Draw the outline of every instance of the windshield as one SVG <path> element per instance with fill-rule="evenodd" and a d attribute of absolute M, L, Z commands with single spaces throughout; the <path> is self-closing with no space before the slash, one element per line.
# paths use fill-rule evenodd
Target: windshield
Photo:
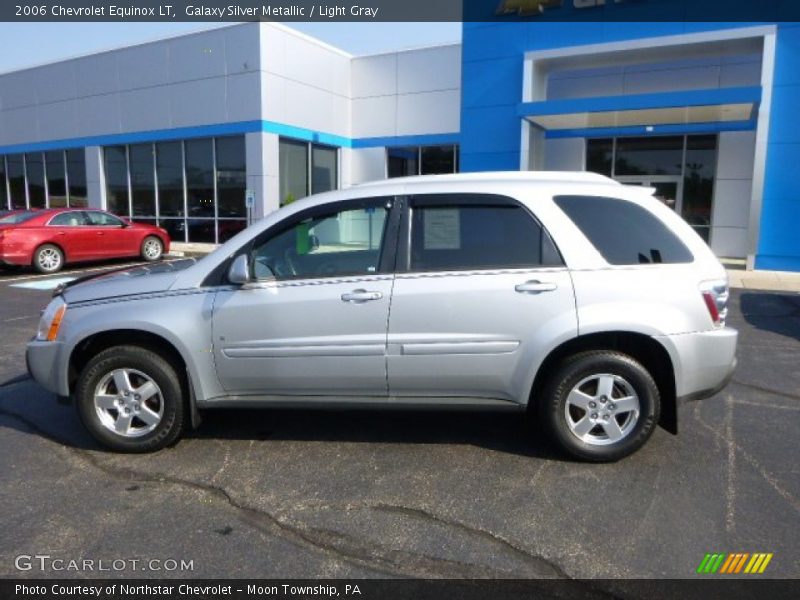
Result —
<path fill-rule="evenodd" d="M 13 213 L 0 217 L 0 224 L 17 224 L 25 222 L 35 217 L 36 213 L 32 211 L 23 211 L 19 212 Z"/>

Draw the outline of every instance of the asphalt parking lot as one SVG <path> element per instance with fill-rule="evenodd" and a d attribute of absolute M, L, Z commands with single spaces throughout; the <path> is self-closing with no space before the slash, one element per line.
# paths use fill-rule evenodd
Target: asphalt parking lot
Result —
<path fill-rule="evenodd" d="M 717 397 L 682 407 L 679 437 L 659 429 L 646 447 L 633 457 L 611 465 L 587 465 L 562 460 L 544 440 L 536 439 L 518 416 L 433 413 L 363 413 L 222 411 L 206 415 L 203 426 L 175 446 L 153 455 L 131 456 L 102 452 L 82 429 L 72 407 L 62 405 L 25 376 L 24 343 L 35 331 L 39 311 L 50 297 L 46 278 L 23 272 L 0 272 L 0 522 L 4 523 L 0 554 L 0 576 L 337 577 L 630 577 L 691 578 L 706 552 L 774 552 L 764 577 L 800 577 L 800 360 L 800 295 L 734 291 L 729 322 L 741 330 L 739 364 L 733 383 Z M 63 559 L 192 561 L 192 570 L 141 572 L 141 564 L 116 572 L 16 571 L 15 556 L 44 554 Z"/>

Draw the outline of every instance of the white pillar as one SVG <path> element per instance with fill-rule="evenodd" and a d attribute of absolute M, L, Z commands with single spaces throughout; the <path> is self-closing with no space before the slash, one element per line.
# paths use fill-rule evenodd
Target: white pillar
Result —
<path fill-rule="evenodd" d="M 255 194 L 255 204 L 253 218 L 258 219 L 280 208 L 279 187 L 279 136 L 262 132 L 245 134 L 246 154 L 247 188 L 252 190 Z"/>
<path fill-rule="evenodd" d="M 105 177 L 103 165 L 103 154 L 101 146 L 90 146 L 85 148 L 86 177 L 87 193 L 87 203 L 90 208 L 106 209 Z"/>

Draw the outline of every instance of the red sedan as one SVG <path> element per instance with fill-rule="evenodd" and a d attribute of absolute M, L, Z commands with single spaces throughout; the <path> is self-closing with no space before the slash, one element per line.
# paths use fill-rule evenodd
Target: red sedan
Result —
<path fill-rule="evenodd" d="M 60 270 L 67 263 L 139 256 L 146 261 L 157 261 L 169 250 L 170 239 L 166 231 L 154 226 L 131 222 L 101 210 L 69 208 L 12 212 L 0 218 L 0 265 L 32 266 L 41 273 L 53 273 Z"/>

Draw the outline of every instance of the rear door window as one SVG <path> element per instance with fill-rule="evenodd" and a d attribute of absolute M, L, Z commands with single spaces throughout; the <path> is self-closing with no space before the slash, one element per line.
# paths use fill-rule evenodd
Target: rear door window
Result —
<path fill-rule="evenodd" d="M 616 265 L 628 265 L 662 263 L 689 263 L 693 261 L 693 255 L 680 239 L 656 216 L 644 208 L 632 202 L 616 198 L 588 196 L 565 196 L 554 197 L 555 203 L 576 225 L 609 264 Z"/>
<path fill-rule="evenodd" d="M 549 236 L 527 209 L 512 199 L 500 196 L 472 194 L 417 196 L 411 200 L 410 271 L 441 271 L 552 266 L 563 266 L 562 260 Z"/>

